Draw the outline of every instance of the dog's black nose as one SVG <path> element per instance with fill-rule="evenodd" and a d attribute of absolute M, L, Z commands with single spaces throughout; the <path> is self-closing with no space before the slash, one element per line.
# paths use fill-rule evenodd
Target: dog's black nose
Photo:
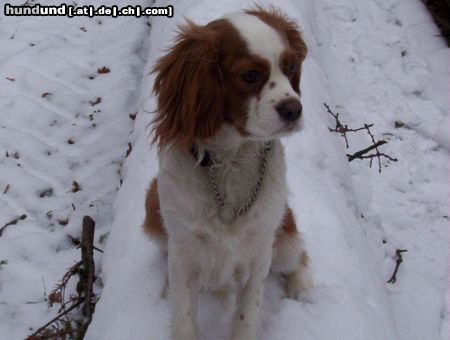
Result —
<path fill-rule="evenodd" d="M 296 120 L 301 116 L 302 112 L 302 105 L 298 100 L 294 99 L 288 99 L 278 104 L 275 108 L 279 114 L 282 119 L 286 121 L 292 122 Z"/>

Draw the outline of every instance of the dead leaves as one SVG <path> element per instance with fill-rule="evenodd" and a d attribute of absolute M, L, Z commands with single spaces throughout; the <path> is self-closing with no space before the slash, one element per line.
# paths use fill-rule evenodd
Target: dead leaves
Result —
<path fill-rule="evenodd" d="M 94 101 L 90 101 L 88 102 L 92 105 L 90 106 L 94 106 L 97 105 L 101 103 L 102 99 L 101 97 L 97 97 Z"/>
<path fill-rule="evenodd" d="M 106 74 L 110 72 L 110 69 L 108 67 L 104 66 L 103 67 L 98 69 L 97 72 L 99 74 Z"/>

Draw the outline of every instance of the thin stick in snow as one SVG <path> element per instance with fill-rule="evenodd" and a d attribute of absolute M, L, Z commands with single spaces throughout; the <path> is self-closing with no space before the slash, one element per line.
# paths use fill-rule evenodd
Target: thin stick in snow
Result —
<path fill-rule="evenodd" d="M 24 214 L 14 219 L 7 223 L 1 228 L 0 229 L 0 238 L 2 235 L 4 230 L 9 226 L 17 224 L 20 220 L 23 220 L 27 218 L 27 215 Z"/>
<path fill-rule="evenodd" d="M 95 221 L 89 216 L 84 216 L 83 220 L 81 244 L 82 262 L 82 270 L 79 271 L 81 285 L 84 291 L 84 299 L 83 314 L 86 319 L 83 323 L 84 333 L 92 320 L 92 316 L 94 309 L 93 299 L 94 295 L 93 290 L 93 285 L 95 278 L 95 264 L 93 256 L 94 250 L 94 239 Z"/>
<path fill-rule="evenodd" d="M 402 250 L 401 249 L 397 249 L 396 252 L 397 257 L 396 264 L 394 271 L 391 277 L 387 282 L 387 283 L 391 283 L 393 284 L 396 282 L 397 278 L 397 273 L 400 265 L 403 261 L 402 253 L 407 251 L 406 249 Z"/>

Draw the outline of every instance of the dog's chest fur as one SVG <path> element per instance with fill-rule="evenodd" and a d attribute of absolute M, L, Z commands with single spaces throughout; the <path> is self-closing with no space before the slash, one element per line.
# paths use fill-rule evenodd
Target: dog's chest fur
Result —
<path fill-rule="evenodd" d="M 242 284 L 247 281 L 255 258 L 265 257 L 270 260 L 275 230 L 279 226 L 285 207 L 286 188 L 285 181 L 285 167 L 283 149 L 280 141 L 275 141 L 267 157 L 267 168 L 262 187 L 254 204 L 250 210 L 230 225 L 223 225 L 218 218 L 218 207 L 208 177 L 208 169 L 195 164 L 195 160 L 189 152 L 176 150 L 160 154 L 160 170 L 158 178 L 162 217 L 169 236 L 169 252 L 176 252 L 176 256 L 182 256 L 189 259 L 201 287 L 212 289 L 232 288 L 235 284 Z M 262 147 L 260 143 L 248 142 L 232 152 L 233 156 L 217 152 L 218 157 L 223 156 L 225 161 L 216 171 L 219 189 L 226 202 L 232 203 L 234 208 L 238 208 L 246 202 L 257 180 L 260 164 Z"/>

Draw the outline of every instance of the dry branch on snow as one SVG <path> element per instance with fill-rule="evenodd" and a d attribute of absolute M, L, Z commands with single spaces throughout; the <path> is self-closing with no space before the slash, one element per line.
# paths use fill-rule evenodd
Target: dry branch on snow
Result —
<path fill-rule="evenodd" d="M 94 238 L 95 222 L 90 216 L 83 216 L 82 235 L 80 243 L 81 253 L 81 260 L 68 269 L 62 278 L 49 295 L 49 307 L 56 303 L 60 304 L 58 315 L 37 330 L 27 338 L 27 340 L 50 339 L 82 339 L 91 321 L 97 299 L 93 289 L 93 285 L 96 279 L 95 274 L 94 249 Z M 70 295 L 66 301 L 66 288 L 71 278 L 78 275 L 78 282 L 76 288 L 76 294 Z M 79 313 L 72 313 L 75 311 Z"/>
<path fill-rule="evenodd" d="M 381 174 L 381 158 L 385 158 L 396 163 L 397 159 L 392 157 L 389 155 L 380 151 L 379 147 L 383 145 L 389 143 L 385 140 L 380 140 L 376 141 L 374 136 L 370 128 L 373 127 L 373 124 L 366 124 L 362 127 L 354 129 L 348 127 L 348 125 L 342 123 L 339 118 L 339 113 L 334 113 L 326 103 L 324 103 L 328 113 L 335 119 L 335 128 L 329 128 L 329 131 L 332 132 L 340 133 L 345 140 L 346 148 L 349 148 L 349 144 L 348 140 L 347 133 L 352 132 L 366 131 L 370 138 L 372 144 L 371 145 L 352 154 L 347 154 L 348 161 L 350 162 L 356 159 L 369 159 L 370 161 L 369 165 L 372 166 L 373 159 L 377 157 L 378 163 L 378 169 Z M 372 151 L 376 151 L 372 153 L 368 153 Z"/>

